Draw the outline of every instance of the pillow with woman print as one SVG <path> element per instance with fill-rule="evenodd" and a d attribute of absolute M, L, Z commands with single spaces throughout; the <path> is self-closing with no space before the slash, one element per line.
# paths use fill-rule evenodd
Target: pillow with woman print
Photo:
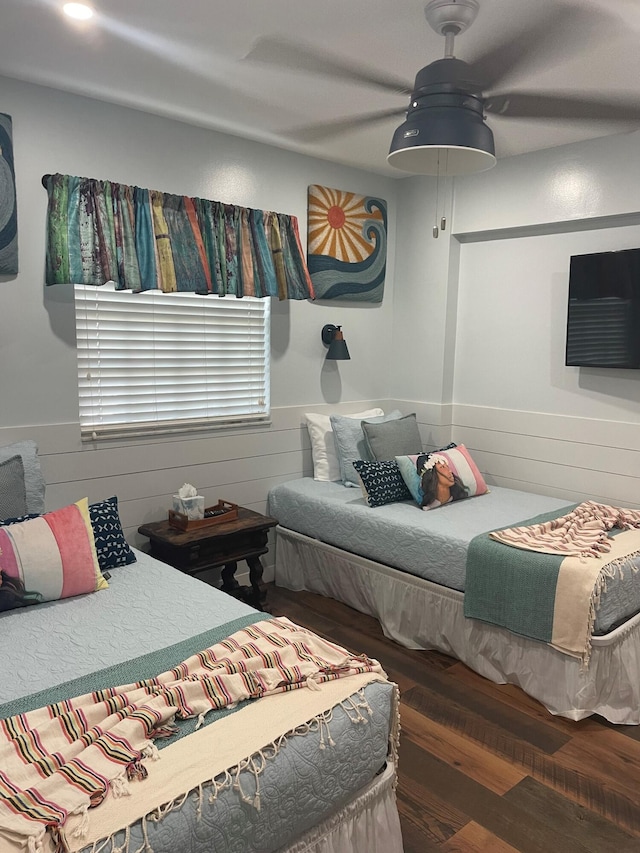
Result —
<path fill-rule="evenodd" d="M 400 472 L 415 500 L 423 509 L 428 510 L 465 498 L 488 493 L 488 487 L 474 461 L 464 445 L 455 446 L 427 453 L 396 458 Z"/>

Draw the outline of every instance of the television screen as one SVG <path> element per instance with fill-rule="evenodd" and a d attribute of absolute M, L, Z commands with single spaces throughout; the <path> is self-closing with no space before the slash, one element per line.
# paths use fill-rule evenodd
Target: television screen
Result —
<path fill-rule="evenodd" d="M 570 263 L 568 314 L 565 365 L 620 368 L 640 368 L 640 249 L 625 250 L 572 256 Z"/>

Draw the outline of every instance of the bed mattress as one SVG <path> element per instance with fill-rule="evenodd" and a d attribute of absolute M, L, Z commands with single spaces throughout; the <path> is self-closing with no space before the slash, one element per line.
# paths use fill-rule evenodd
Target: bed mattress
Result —
<path fill-rule="evenodd" d="M 108 684 L 128 683 L 132 671 L 141 679 L 164 671 L 207 645 L 266 616 L 231 597 L 136 550 L 137 563 L 111 570 L 108 590 L 0 614 L 3 651 L 0 661 L 0 719 Z M 260 778 L 261 811 L 241 800 L 236 790 L 223 790 L 214 802 L 191 796 L 157 823 L 147 823 L 148 842 L 154 850 L 178 850 L 188 853 L 277 850 L 325 818 L 371 780 L 384 765 L 387 754 L 395 686 L 388 683 L 371 683 L 363 691 L 372 713 L 367 726 L 355 726 L 343 706 L 335 706 L 329 725 L 335 747 L 320 750 L 317 733 L 294 734 L 265 766 Z M 136 850 L 145 844 L 141 826 L 133 825 L 128 849 Z M 244 790 L 251 794 L 256 779 L 248 772 Z M 206 723 L 231 712 L 227 710 L 207 714 Z M 124 842 L 123 832 L 115 846 Z"/>
<path fill-rule="evenodd" d="M 309 477 L 277 485 L 269 492 L 269 514 L 278 519 L 281 526 L 383 564 L 464 593 L 467 551 L 470 541 L 479 534 L 502 527 L 512 526 L 537 515 L 575 505 L 567 500 L 493 486 L 488 494 L 456 502 L 425 513 L 413 500 L 370 508 L 360 493 L 339 483 L 315 481 Z M 595 635 L 607 633 L 640 610 L 640 572 L 629 570 L 609 582 L 601 597 L 594 628 Z"/>

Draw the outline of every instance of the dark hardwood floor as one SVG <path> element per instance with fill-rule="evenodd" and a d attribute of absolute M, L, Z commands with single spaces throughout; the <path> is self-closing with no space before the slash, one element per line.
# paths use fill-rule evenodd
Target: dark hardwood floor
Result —
<path fill-rule="evenodd" d="M 544 708 L 513 685 L 494 685 L 455 660 L 437 652 L 406 650 L 384 637 L 377 621 L 333 600 L 308 593 L 294 593 L 268 584 L 268 609 L 274 616 L 282 615 L 353 650 L 377 658 L 401 690 L 401 734 L 398 797 L 406 853 L 611 853 L 640 853 L 640 727 L 614 726 L 595 716 L 577 723 L 550 715 Z"/>

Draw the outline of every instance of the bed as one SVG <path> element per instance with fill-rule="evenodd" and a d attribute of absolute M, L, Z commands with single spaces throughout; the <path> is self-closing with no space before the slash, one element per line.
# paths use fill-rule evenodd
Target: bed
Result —
<path fill-rule="evenodd" d="M 75 517 L 85 526 L 99 556 L 119 554 L 107 572 L 102 566 L 96 589 L 0 611 L 3 652 L 0 658 L 0 848 L 4 853 L 28 849 L 29 853 L 139 853 L 259 851 L 263 853 L 402 853 L 402 843 L 395 795 L 398 724 L 398 688 L 387 680 L 376 662 L 337 647 L 286 620 L 273 618 L 126 545 L 117 515 L 117 500 L 87 506 L 87 501 L 44 515 L 32 511 L 43 508 L 27 500 L 28 517 L 0 529 L 0 589 L 10 586 L 9 544 L 25 559 L 54 531 L 63 574 L 82 548 L 74 539 L 71 557 L 60 544 Z M 24 570 L 25 588 L 34 587 L 34 575 Z M 108 524 L 100 526 L 100 511 L 108 514 Z M 106 774 L 116 764 L 123 772 Z"/>
<path fill-rule="evenodd" d="M 640 583 L 639 560 L 630 570 L 608 580 L 597 609 L 588 662 L 563 653 L 552 646 L 498 626 L 464 616 L 466 560 L 471 541 L 485 532 L 517 524 L 545 513 L 558 514 L 571 509 L 570 501 L 492 486 L 489 492 L 424 513 L 413 500 L 397 501 L 371 508 L 360 490 L 347 488 L 340 482 L 321 482 L 308 477 L 274 487 L 269 494 L 269 513 L 280 521 L 276 531 L 276 584 L 294 590 L 306 590 L 339 600 L 378 619 L 386 636 L 409 648 L 436 649 L 452 655 L 495 683 L 516 683 L 554 714 L 577 720 L 597 713 L 614 723 L 639 724 L 640 718 Z"/>

